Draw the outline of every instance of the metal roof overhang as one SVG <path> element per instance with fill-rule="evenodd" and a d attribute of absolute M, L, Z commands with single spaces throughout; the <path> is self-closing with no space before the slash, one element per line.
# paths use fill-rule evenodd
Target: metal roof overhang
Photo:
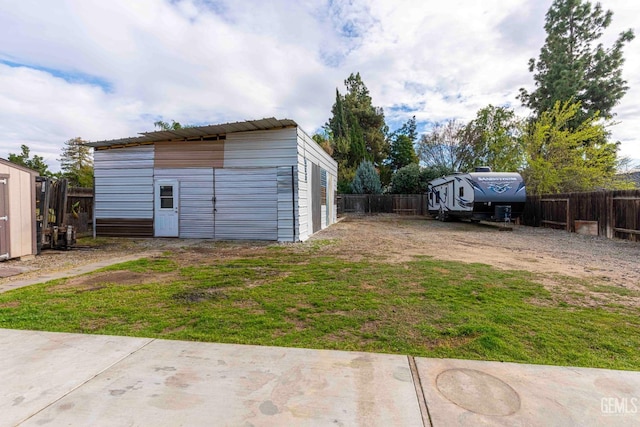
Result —
<path fill-rule="evenodd" d="M 143 136 L 92 142 L 84 144 L 98 149 L 120 146 L 144 145 L 164 141 L 196 141 L 211 137 L 225 135 L 230 133 L 263 130 L 279 129 L 298 126 L 294 120 L 287 119 L 265 118 L 266 119 L 193 127 L 189 127 L 173 130 L 145 132 L 139 134 Z"/>

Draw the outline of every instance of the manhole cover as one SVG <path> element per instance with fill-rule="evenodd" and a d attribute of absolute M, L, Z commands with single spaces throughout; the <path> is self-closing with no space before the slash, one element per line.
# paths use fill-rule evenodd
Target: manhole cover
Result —
<path fill-rule="evenodd" d="M 516 391 L 503 381 L 489 374 L 474 369 L 450 369 L 440 373 L 436 380 L 436 385 L 441 394 L 455 404 L 469 411 L 482 415 L 503 416 L 512 414 L 520 409 L 520 399 Z"/>

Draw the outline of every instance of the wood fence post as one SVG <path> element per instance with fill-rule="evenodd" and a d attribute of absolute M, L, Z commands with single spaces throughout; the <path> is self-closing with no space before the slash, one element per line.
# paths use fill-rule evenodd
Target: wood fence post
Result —
<path fill-rule="evenodd" d="M 605 199 L 606 213 L 605 217 L 606 225 L 606 238 L 613 238 L 615 233 L 614 232 L 615 225 L 614 202 L 614 195 L 613 191 L 607 191 L 605 194 Z"/>
<path fill-rule="evenodd" d="M 567 230 L 570 234 L 571 232 L 571 194 L 569 194 L 567 198 Z"/>

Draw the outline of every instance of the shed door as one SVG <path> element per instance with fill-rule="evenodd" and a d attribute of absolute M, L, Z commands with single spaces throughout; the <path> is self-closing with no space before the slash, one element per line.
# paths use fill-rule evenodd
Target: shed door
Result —
<path fill-rule="evenodd" d="M 232 169 L 226 168 L 224 169 L 215 169 L 214 185 L 215 189 L 214 204 L 214 212 L 215 224 L 214 231 L 216 239 L 225 240 L 245 239 L 254 240 L 277 240 L 278 217 L 277 168 L 244 168 Z"/>
<path fill-rule="evenodd" d="M 177 180 L 158 180 L 155 182 L 154 223 L 154 235 L 157 237 L 178 237 L 179 233 L 179 185 Z"/>
<path fill-rule="evenodd" d="M 0 260 L 9 258 L 8 225 L 8 178 L 5 174 L 0 177 Z"/>

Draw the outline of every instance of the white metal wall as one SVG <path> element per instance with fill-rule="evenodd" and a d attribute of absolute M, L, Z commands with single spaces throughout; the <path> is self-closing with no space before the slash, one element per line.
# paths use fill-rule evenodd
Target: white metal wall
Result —
<path fill-rule="evenodd" d="M 297 160 L 296 141 L 296 128 L 284 128 L 286 129 L 263 131 L 240 132 L 228 134 L 224 144 L 224 168 L 243 167 L 277 167 L 291 165 L 295 165 Z"/>
<path fill-rule="evenodd" d="M 285 241 L 290 242 L 294 241 L 298 238 L 297 233 L 297 225 L 298 221 L 296 221 L 297 203 L 294 199 L 296 183 L 297 173 L 295 166 L 284 166 L 277 168 L 277 183 L 278 187 L 277 191 L 278 203 L 278 241 Z"/>
<path fill-rule="evenodd" d="M 277 168 L 226 168 L 224 169 L 216 169 L 214 173 L 215 191 L 215 238 L 220 240 L 233 239 L 278 240 L 278 201 Z"/>
<path fill-rule="evenodd" d="M 180 187 L 179 198 L 179 237 L 184 238 L 214 238 L 214 216 L 213 208 L 214 186 L 214 173 L 212 168 L 178 168 L 176 169 L 155 169 L 154 175 L 156 179 L 177 179 Z"/>
<path fill-rule="evenodd" d="M 311 235 L 313 214 L 312 209 L 312 204 L 310 199 L 312 186 L 311 177 L 311 163 L 316 164 L 326 171 L 327 175 L 327 197 L 332 202 L 325 207 L 330 211 L 328 215 L 331 220 L 330 224 L 335 223 L 337 209 L 335 203 L 335 196 L 337 189 L 337 163 L 308 135 L 301 129 L 297 127 L 298 141 L 298 178 L 299 182 L 298 195 L 299 213 L 298 217 L 300 222 L 299 227 L 300 240 L 305 240 Z M 324 220 L 322 226 L 323 228 L 329 225 Z M 326 218 L 326 211 L 322 217 Z"/>
<path fill-rule="evenodd" d="M 146 146 L 104 150 L 95 150 L 94 156 L 95 196 L 95 219 L 110 218 L 126 218 L 153 219 L 153 182 L 154 146 Z"/>

